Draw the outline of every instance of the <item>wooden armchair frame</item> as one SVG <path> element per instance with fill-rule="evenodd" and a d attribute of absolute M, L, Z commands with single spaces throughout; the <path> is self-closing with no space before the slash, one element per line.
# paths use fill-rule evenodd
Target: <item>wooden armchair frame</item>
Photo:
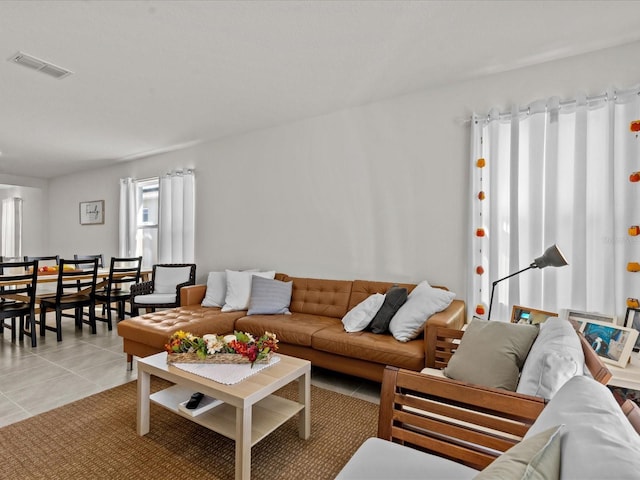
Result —
<path fill-rule="evenodd" d="M 545 400 L 539 397 L 523 396 L 512 392 L 483 387 L 388 366 L 384 371 L 379 410 L 378 437 L 453 460 L 479 470 L 483 469 L 502 453 L 520 441 L 544 408 Z"/>
<path fill-rule="evenodd" d="M 384 371 L 381 391 L 377 437 L 458 462 L 479 470 L 483 469 L 502 453 L 520 441 L 546 406 L 545 399 L 474 385 L 449 379 L 426 375 L 421 373 L 388 366 Z M 620 407 L 636 431 L 640 432 L 640 408 L 628 399 Z"/>

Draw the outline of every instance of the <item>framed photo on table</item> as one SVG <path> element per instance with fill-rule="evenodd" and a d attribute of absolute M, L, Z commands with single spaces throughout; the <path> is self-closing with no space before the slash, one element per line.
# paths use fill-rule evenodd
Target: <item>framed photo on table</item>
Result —
<path fill-rule="evenodd" d="M 617 325 L 613 323 L 584 320 L 581 325 L 580 330 L 594 350 L 601 358 L 604 362 L 623 368 L 628 364 L 629 357 L 636 342 L 639 333 L 638 330 Z"/>
<path fill-rule="evenodd" d="M 576 330 L 580 331 L 584 322 L 589 321 L 616 324 L 616 315 L 610 315 L 566 309 L 562 309 L 560 312 L 560 317 L 569 320 L 573 325 Z"/>
<path fill-rule="evenodd" d="M 558 317 L 557 313 L 540 310 L 522 306 L 514 305 L 512 309 L 511 323 L 526 324 L 533 325 L 543 323 L 550 317 Z"/>
<path fill-rule="evenodd" d="M 625 327 L 634 329 L 640 332 L 640 309 L 632 308 L 627 308 L 625 317 L 625 321 L 624 325 Z M 634 346 L 633 351 L 637 352 L 640 351 L 640 334 Z"/>
<path fill-rule="evenodd" d="M 89 225 L 104 224 L 104 200 L 98 200 L 94 201 L 80 202 L 79 207 L 79 217 L 81 225 Z"/>

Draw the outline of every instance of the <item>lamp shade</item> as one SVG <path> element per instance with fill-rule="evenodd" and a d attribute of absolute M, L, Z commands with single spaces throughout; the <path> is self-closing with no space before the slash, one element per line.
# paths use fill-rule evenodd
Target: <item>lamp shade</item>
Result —
<path fill-rule="evenodd" d="M 546 250 L 543 255 L 535 259 L 531 266 L 535 268 L 539 268 L 541 269 L 550 266 L 555 267 L 559 267 L 563 266 L 568 265 L 568 263 L 564 256 L 555 244 L 547 249 Z"/>

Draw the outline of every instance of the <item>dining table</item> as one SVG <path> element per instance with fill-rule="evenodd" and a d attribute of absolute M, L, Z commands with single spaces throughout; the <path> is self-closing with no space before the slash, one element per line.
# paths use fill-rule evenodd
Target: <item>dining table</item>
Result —
<path fill-rule="evenodd" d="M 37 279 L 37 286 L 44 286 L 57 283 L 59 274 L 58 270 L 50 270 L 48 271 L 38 272 Z M 110 272 L 108 268 L 99 268 L 97 273 L 96 290 L 103 288 L 107 285 Z M 0 275 L 0 288 L 10 287 L 15 285 L 29 283 L 28 280 L 15 281 L 7 280 L 7 277 L 11 277 L 11 273 L 4 275 Z M 53 290 L 41 293 L 36 292 L 36 313 L 39 313 L 39 299 L 45 296 L 49 297 L 55 294 L 55 287 Z M 71 277 L 65 277 L 70 281 L 91 279 L 92 274 L 88 272 L 83 275 L 80 270 L 78 274 Z M 22 301 L 28 301 L 27 297 L 19 295 L 12 295 L 6 290 L 0 295 L 7 299 L 12 299 Z M 142 282 L 149 280 L 152 273 L 152 269 L 142 269 L 140 273 L 140 278 Z M 120 274 L 116 273 L 114 277 L 123 276 L 127 276 L 127 273 Z"/>

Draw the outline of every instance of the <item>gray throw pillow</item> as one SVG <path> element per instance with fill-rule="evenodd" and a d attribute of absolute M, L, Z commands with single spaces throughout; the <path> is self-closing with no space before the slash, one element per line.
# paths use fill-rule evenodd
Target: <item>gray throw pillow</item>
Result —
<path fill-rule="evenodd" d="M 291 300 L 292 290 L 292 281 L 288 282 L 284 282 L 273 279 L 269 279 L 253 275 L 251 282 L 251 296 L 247 315 L 264 314 L 290 314 L 289 308 Z"/>
<path fill-rule="evenodd" d="M 406 302 L 408 295 L 407 289 L 396 285 L 393 285 L 387 292 L 383 304 L 374 317 L 368 327 L 374 334 L 381 334 L 388 331 L 389 324 L 392 318 L 404 303 Z"/>
<path fill-rule="evenodd" d="M 456 351 L 453 355 L 444 371 L 445 376 L 453 379 L 472 383 L 478 385 L 515 391 L 518 381 L 520 371 L 532 345 L 538 333 L 538 327 L 533 325 L 515 324 L 503 322 L 474 319 L 468 326 Z"/>

